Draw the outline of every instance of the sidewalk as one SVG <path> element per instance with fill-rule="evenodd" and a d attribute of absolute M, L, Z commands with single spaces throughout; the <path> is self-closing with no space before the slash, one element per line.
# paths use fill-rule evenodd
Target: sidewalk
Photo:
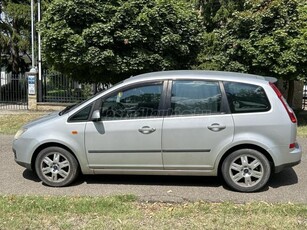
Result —
<path fill-rule="evenodd" d="M 7 115 L 22 114 L 43 114 L 41 115 L 47 114 L 52 112 L 54 111 L 39 111 L 23 110 L 14 110 L 0 109 L 0 115 Z"/>

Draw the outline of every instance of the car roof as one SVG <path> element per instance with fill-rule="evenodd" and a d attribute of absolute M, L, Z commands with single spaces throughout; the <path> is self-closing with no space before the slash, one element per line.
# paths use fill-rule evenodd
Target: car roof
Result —
<path fill-rule="evenodd" d="M 219 71 L 197 70 L 173 70 L 171 71 L 164 71 L 154 72 L 142 74 L 128 78 L 128 79 L 124 80 L 125 83 L 144 81 L 162 80 L 171 79 L 205 79 L 227 81 L 232 80 L 230 81 L 247 82 L 255 82 L 253 83 L 267 81 L 275 83 L 278 79 L 271 77 L 267 77 L 256 75 L 243 73 L 229 72 Z"/>

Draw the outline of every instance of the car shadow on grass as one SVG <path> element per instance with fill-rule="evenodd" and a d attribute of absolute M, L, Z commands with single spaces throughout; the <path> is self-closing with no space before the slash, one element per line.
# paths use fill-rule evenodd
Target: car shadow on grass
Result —
<path fill-rule="evenodd" d="M 83 175 L 81 179 L 88 184 L 111 184 L 134 185 L 159 185 L 164 186 L 162 185 L 169 186 L 167 185 L 176 186 L 192 186 L 197 187 L 205 185 L 209 187 L 218 187 L 222 185 L 222 181 L 217 177 L 212 177 L 190 176 L 166 176 L 144 175 Z"/>
<path fill-rule="evenodd" d="M 95 175 L 93 176 L 85 175 L 78 179 L 83 181 L 88 184 L 118 184 L 141 185 L 148 185 L 183 186 L 206 187 L 218 187 L 222 186 L 229 191 L 230 189 L 225 183 L 223 179 L 219 177 L 207 176 L 209 177 L 201 176 L 159 176 L 119 175 Z M 282 171 L 282 172 L 272 175 L 267 185 L 262 190 L 257 192 L 264 192 L 270 188 L 277 188 L 297 184 L 298 182 L 298 178 L 296 173 L 293 168 L 289 168 Z"/>
<path fill-rule="evenodd" d="M 117 185 L 115 184 L 122 185 L 162 185 L 191 186 L 199 186 L 218 187 L 222 185 L 222 180 L 217 177 L 185 176 L 164 176 L 142 175 L 110 175 L 80 175 L 74 183 L 69 186 L 77 186 L 84 183 L 89 184 L 112 184 Z M 23 177 L 28 180 L 36 182 L 41 182 L 36 173 L 30 170 L 26 169 L 23 173 Z"/>
<path fill-rule="evenodd" d="M 23 177 L 28 180 L 30 180 L 36 182 L 41 182 L 41 181 L 38 177 L 36 173 L 30 170 L 26 169 L 25 169 L 23 173 Z"/>
<path fill-rule="evenodd" d="M 176 186 L 205 187 L 218 187 L 223 186 L 225 189 L 230 190 L 225 184 L 222 178 L 218 177 L 208 176 L 164 176 L 142 175 L 80 175 L 76 181 L 70 186 L 77 186 L 85 183 L 88 184 L 102 184 L 125 185 L 143 185 Z M 298 178 L 296 173 L 293 168 L 289 168 L 282 171 L 282 172 L 272 175 L 267 185 L 260 192 L 268 191 L 269 187 L 276 188 L 292 185 L 298 183 Z M 28 170 L 24 170 L 23 175 L 24 178 L 35 182 L 41 182 L 35 172 Z"/>
<path fill-rule="evenodd" d="M 298 177 L 294 169 L 293 168 L 289 168 L 277 173 L 272 175 L 269 181 L 268 186 L 269 186 L 273 188 L 277 188 L 286 186 L 293 185 L 298 183 Z"/>

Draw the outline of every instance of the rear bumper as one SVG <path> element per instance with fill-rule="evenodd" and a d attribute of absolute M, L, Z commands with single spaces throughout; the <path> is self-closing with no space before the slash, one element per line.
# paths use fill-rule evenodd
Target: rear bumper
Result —
<path fill-rule="evenodd" d="M 277 173 L 278 173 L 287 168 L 289 168 L 299 164 L 301 161 L 300 159 L 299 161 L 285 164 L 277 166 L 274 168 L 274 172 Z"/>
<path fill-rule="evenodd" d="M 281 158 L 281 157 L 279 158 L 284 160 L 283 163 L 280 164 L 276 166 L 275 165 L 274 172 L 277 173 L 285 169 L 285 168 L 289 168 L 299 164 L 301 162 L 302 152 L 301 146 L 296 142 L 295 144 L 295 148 L 290 152 L 287 153 L 283 155 L 285 157 Z"/>

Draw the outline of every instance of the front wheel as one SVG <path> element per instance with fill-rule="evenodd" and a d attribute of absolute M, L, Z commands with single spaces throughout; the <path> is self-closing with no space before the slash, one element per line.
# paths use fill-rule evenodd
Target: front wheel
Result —
<path fill-rule="evenodd" d="M 235 151 L 228 156 L 227 156 L 222 165 L 222 174 L 225 181 L 231 188 L 237 191 L 244 192 L 254 192 L 259 190 L 264 187 L 267 183 L 270 177 L 271 171 L 271 167 L 269 162 L 267 158 L 260 152 L 256 150 L 250 149 L 242 149 Z"/>
<path fill-rule="evenodd" d="M 42 150 L 38 155 L 35 162 L 35 166 L 36 172 L 40 179 L 46 184 L 53 187 L 59 187 L 66 186 L 70 184 L 77 178 L 79 170 L 78 163 L 74 156 L 66 150 L 59 147 L 49 147 Z"/>

